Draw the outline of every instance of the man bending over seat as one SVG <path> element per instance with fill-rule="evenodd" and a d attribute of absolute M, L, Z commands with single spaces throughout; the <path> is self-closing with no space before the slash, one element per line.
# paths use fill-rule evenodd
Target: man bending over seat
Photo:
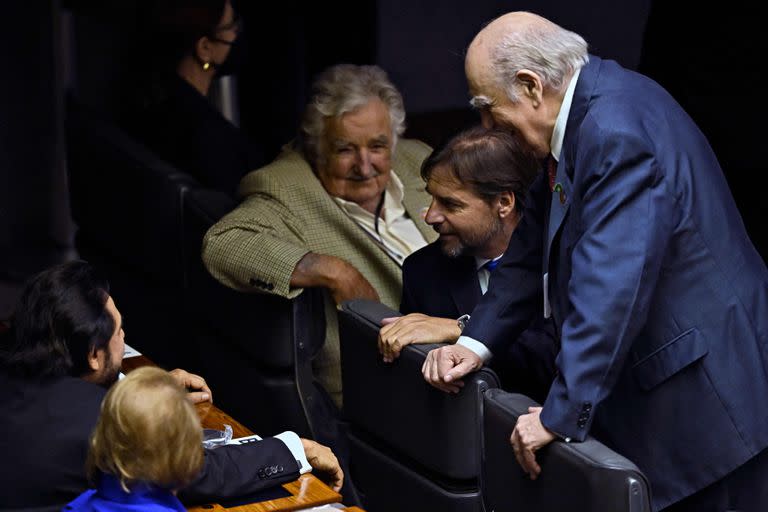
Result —
<path fill-rule="evenodd" d="M 520 219 L 527 189 L 538 173 L 541 165 L 523 143 L 505 132 L 476 127 L 456 135 L 444 147 L 436 149 L 423 164 L 421 174 L 433 199 L 425 219 L 439 234 L 439 239 L 408 257 L 403 266 L 403 291 L 400 311 L 406 316 L 386 319 L 380 332 L 379 345 L 385 361 L 392 362 L 409 343 L 455 342 L 470 319 L 472 310 L 486 290 L 496 264 L 506 250 L 511 236 Z M 554 360 L 557 351 L 550 323 L 542 317 L 535 320 L 506 353 L 495 359 L 492 367 L 501 377 L 503 387 L 543 401 L 554 374 Z"/>

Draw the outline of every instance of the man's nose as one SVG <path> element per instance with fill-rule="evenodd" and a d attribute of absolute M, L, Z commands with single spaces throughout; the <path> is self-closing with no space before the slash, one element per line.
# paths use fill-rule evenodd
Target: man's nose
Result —
<path fill-rule="evenodd" d="M 433 200 L 426 214 L 425 218 L 425 222 L 431 225 L 436 225 L 440 224 L 445 220 L 443 215 L 439 208 Z"/>
<path fill-rule="evenodd" d="M 374 169 L 372 164 L 370 152 L 366 149 L 362 149 L 357 152 L 357 166 L 359 175 L 363 176 L 368 177 L 374 174 Z"/>

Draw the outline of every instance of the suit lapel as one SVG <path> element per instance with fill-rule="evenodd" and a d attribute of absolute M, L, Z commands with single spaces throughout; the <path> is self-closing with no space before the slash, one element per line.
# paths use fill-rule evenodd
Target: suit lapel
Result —
<path fill-rule="evenodd" d="M 561 152 L 555 180 L 555 189 L 552 193 L 549 216 L 544 267 L 544 273 L 547 274 L 554 240 L 560 231 L 572 201 L 574 164 L 573 164 L 576 134 L 586 115 L 590 99 L 594 93 L 602 62 L 600 58 L 590 55 L 590 62 L 582 68 L 575 89 L 569 113 Z"/>
<path fill-rule="evenodd" d="M 451 296 L 456 306 L 459 315 L 471 313 L 475 305 L 480 301 L 481 293 L 474 258 L 470 257 L 462 257 L 461 264 L 453 267 L 460 271 L 448 279 Z"/>
<path fill-rule="evenodd" d="M 566 164 L 565 159 L 561 157 L 561 160 L 558 165 L 554 188 L 551 199 L 549 218 L 547 240 L 547 249 L 545 261 L 547 269 L 549 260 L 552 243 L 563 223 L 570 204 L 572 188 L 572 184 L 565 170 Z"/>

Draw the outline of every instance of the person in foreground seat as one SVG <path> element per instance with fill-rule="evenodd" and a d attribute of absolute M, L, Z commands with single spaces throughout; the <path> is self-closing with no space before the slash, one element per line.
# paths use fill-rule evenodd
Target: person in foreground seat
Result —
<path fill-rule="evenodd" d="M 422 166 L 421 174 L 433 199 L 425 219 L 439 235 L 439 239 L 409 256 L 403 265 L 403 291 L 400 311 L 406 316 L 384 320 L 379 339 L 379 346 L 386 362 L 398 357 L 403 347 L 411 343 L 457 342 L 463 327 L 470 322 L 473 309 L 487 289 L 492 270 L 506 250 L 511 236 L 520 220 L 528 187 L 537 175 L 541 165 L 522 141 L 503 131 L 476 127 L 456 135 L 441 148 L 437 148 Z M 543 402 L 554 375 L 554 359 L 557 351 L 551 322 L 539 316 L 507 352 L 494 360 L 492 365 L 501 379 L 503 387 Z"/>
<path fill-rule="evenodd" d="M 201 424 L 197 412 L 185 396 L 185 392 L 171 375 L 159 368 L 146 367 L 135 370 L 111 387 L 103 402 L 101 414 L 90 440 L 86 471 L 95 489 L 88 490 L 64 507 L 64 511 L 85 512 L 98 511 L 131 512 L 187 510 L 175 495 L 177 490 L 194 480 L 204 461 Z"/>
<path fill-rule="evenodd" d="M 58 510 L 86 489 L 88 484 L 84 470 L 89 437 L 99 416 L 101 402 L 109 387 L 118 379 L 124 350 L 124 335 L 121 316 L 109 294 L 109 286 L 87 262 L 75 261 L 50 268 L 31 279 L 23 291 L 11 323 L 11 329 L 0 336 L 0 401 L 4 409 L 0 419 L 0 449 L 13 464 L 0 465 L 0 504 L 13 509 Z M 309 440 L 300 440 L 294 433 L 286 432 L 278 438 L 269 438 L 257 443 L 226 446 L 206 451 L 202 468 L 189 485 L 179 490 L 179 497 L 186 503 L 198 503 L 246 495 L 295 478 L 299 473 L 299 461 L 306 457 L 312 466 L 327 474 L 333 488 L 341 488 L 343 474 L 335 457 L 328 448 Z M 196 388 L 188 396 L 194 401 L 212 400 L 212 395 L 203 378 L 175 369 L 171 374 L 183 388 Z M 270 475 L 260 475 L 260 469 L 274 466 L 284 468 Z"/>

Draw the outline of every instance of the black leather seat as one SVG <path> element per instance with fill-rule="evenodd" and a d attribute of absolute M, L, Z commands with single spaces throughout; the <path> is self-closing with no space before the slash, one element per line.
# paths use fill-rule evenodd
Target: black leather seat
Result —
<path fill-rule="evenodd" d="M 307 288 L 297 299 L 289 300 L 268 294 L 236 292 L 219 283 L 204 268 L 200 256 L 203 234 L 236 203 L 223 193 L 205 189 L 194 189 L 185 196 L 184 209 L 185 274 L 187 287 L 186 304 L 194 344 L 202 362 L 201 370 L 214 391 L 216 403 L 253 430 L 265 436 L 290 429 L 302 436 L 314 438 L 331 445 L 336 434 L 336 411 L 324 391 L 315 384 L 312 372 L 312 360 L 324 343 L 325 323 L 321 291 Z"/>
<path fill-rule="evenodd" d="M 492 389 L 485 393 L 483 468 L 482 486 L 487 511 L 528 510 L 539 512 L 592 512 L 599 511 L 622 512 L 651 512 L 648 480 L 632 462 L 590 437 L 582 443 L 555 442 L 537 452 L 537 459 L 543 471 L 534 482 L 528 478 L 517 463 L 509 439 L 518 417 L 528 412 L 528 407 L 539 405 L 526 396 L 508 393 L 500 389 Z"/>
<path fill-rule="evenodd" d="M 170 166 L 103 117 L 70 100 L 67 121 L 69 169 L 72 210 L 78 226 L 78 246 L 81 256 L 104 270 L 111 283 L 113 297 L 125 320 L 127 342 L 166 368 L 181 367 L 203 374 L 213 389 L 215 402 L 249 427 L 263 435 L 291 429 L 306 437 L 314 437 L 329 445 L 335 434 L 335 409 L 313 381 L 310 363 L 324 341 L 325 321 L 319 291 L 309 290 L 293 301 L 267 295 L 238 293 L 219 284 L 204 269 L 200 256 L 202 236 L 209 227 L 237 204 L 224 193 L 202 188 L 191 176 Z"/>
<path fill-rule="evenodd" d="M 348 424 L 351 447 L 351 470 L 366 509 L 373 512 L 399 510 L 481 511 L 482 503 L 479 487 L 483 394 L 487 389 L 498 387 L 498 379 L 491 370 L 484 369 L 465 378 L 465 387 L 457 394 L 447 394 L 432 387 L 424 381 L 420 370 L 426 355 L 436 345 L 412 345 L 405 348 L 393 364 L 384 364 L 377 348 L 377 337 L 381 318 L 400 314 L 379 303 L 357 300 L 345 303 L 339 315 L 344 397 L 344 417 Z"/>
<path fill-rule="evenodd" d="M 81 257 L 104 270 L 111 283 L 111 293 L 124 318 L 127 342 L 162 365 L 187 366 L 183 342 L 185 338 L 181 298 L 183 285 L 182 205 L 185 194 L 199 185 L 192 177 L 164 162 L 109 121 L 70 98 L 67 105 L 67 152 L 71 208 L 77 227 L 76 245 Z"/>

